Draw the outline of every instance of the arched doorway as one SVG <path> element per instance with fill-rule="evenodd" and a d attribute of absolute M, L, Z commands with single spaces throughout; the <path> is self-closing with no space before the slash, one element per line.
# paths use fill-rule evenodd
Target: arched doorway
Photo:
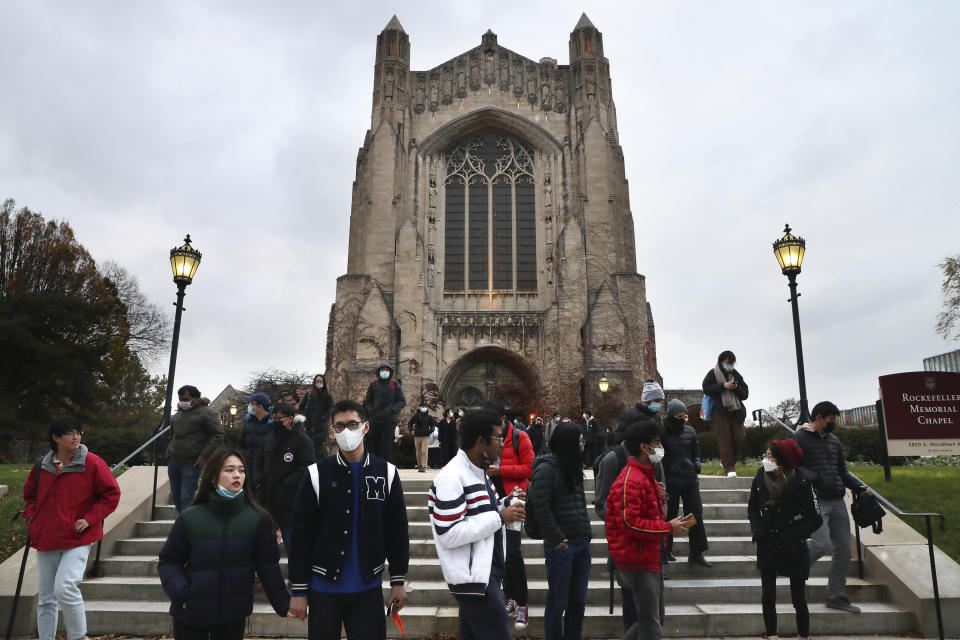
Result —
<path fill-rule="evenodd" d="M 539 380 L 531 366 L 516 354 L 500 347 L 489 346 L 476 349 L 462 356 L 448 369 L 441 384 L 441 392 L 447 407 L 478 408 L 488 401 L 499 401 L 514 410 L 526 413 L 539 411 L 541 405 Z"/>

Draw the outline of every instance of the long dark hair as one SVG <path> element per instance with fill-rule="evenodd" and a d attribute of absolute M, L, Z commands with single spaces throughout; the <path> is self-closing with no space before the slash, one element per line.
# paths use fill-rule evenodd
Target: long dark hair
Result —
<path fill-rule="evenodd" d="M 580 428 L 571 423 L 563 422 L 556 427 L 550 439 L 550 449 L 558 463 L 559 470 L 569 491 L 573 492 L 577 485 L 583 485 L 583 473 L 581 463 L 581 457 L 579 449 Z"/>
<path fill-rule="evenodd" d="M 211 493 L 215 491 L 218 484 L 218 477 L 228 457 L 233 456 L 237 457 L 246 468 L 245 457 L 240 450 L 227 447 L 219 447 L 211 456 L 204 466 L 193 505 L 197 505 L 209 503 Z M 245 473 L 243 491 L 241 498 L 255 510 L 265 522 L 273 526 L 273 520 L 269 513 L 259 505 L 248 486 L 249 473 Z"/>
<path fill-rule="evenodd" d="M 316 392 L 318 400 L 319 399 L 329 395 L 328 386 L 326 382 L 326 378 L 324 374 L 319 373 L 314 375 L 311 381 L 311 384 L 309 392 L 312 396 Z M 323 388 L 318 390 L 315 385 L 318 377 L 322 379 L 324 384 Z"/>

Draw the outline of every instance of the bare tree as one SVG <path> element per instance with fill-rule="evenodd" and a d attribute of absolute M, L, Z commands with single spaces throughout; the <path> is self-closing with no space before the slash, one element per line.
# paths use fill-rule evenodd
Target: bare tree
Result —
<path fill-rule="evenodd" d="M 943 274 L 941 289 L 943 296 L 943 311 L 938 315 L 936 327 L 936 331 L 945 339 L 960 339 L 960 299 L 960 254 L 946 258 L 938 265 Z"/>
<path fill-rule="evenodd" d="M 286 371 L 274 368 L 270 368 L 253 372 L 246 385 L 246 389 L 251 393 L 263 392 L 267 394 L 272 402 L 281 401 L 284 396 L 291 395 L 299 400 L 298 388 L 310 383 L 311 375 L 301 371 Z"/>
<path fill-rule="evenodd" d="M 800 414 L 800 403 L 795 397 L 783 400 L 773 407 L 768 409 L 771 413 L 785 423 L 793 426 L 797 425 Z"/>
<path fill-rule="evenodd" d="M 115 262 L 105 261 L 99 270 L 101 277 L 116 289 L 116 295 L 126 308 L 126 316 L 128 327 L 126 342 L 128 349 L 143 362 L 155 363 L 159 357 L 166 352 L 169 341 L 170 318 L 157 305 L 149 301 L 140 288 L 137 279 L 124 268 Z"/>

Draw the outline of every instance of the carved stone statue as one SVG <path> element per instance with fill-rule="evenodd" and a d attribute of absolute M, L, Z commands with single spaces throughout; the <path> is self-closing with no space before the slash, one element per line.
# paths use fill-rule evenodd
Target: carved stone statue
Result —
<path fill-rule="evenodd" d="M 544 207 L 552 207 L 552 192 L 551 177 L 547 174 L 544 179 Z"/>
<path fill-rule="evenodd" d="M 437 188 L 436 176 L 430 176 L 429 183 L 429 189 L 428 204 L 430 208 L 436 208 Z"/>

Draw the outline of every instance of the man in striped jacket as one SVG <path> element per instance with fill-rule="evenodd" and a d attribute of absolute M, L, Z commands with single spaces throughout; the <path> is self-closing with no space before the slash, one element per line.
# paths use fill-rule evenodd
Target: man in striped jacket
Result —
<path fill-rule="evenodd" d="M 437 551 L 444 577 L 460 608 L 458 639 L 463 640 L 512 640 L 512 633 L 499 585 L 505 574 L 505 553 L 504 524 L 522 521 L 524 516 L 523 505 L 518 502 L 508 506 L 509 498 L 499 501 L 485 470 L 498 457 L 503 446 L 502 422 L 499 415 L 491 411 L 480 410 L 468 413 L 461 421 L 461 450 L 438 474 L 428 494 L 428 509 Z"/>

